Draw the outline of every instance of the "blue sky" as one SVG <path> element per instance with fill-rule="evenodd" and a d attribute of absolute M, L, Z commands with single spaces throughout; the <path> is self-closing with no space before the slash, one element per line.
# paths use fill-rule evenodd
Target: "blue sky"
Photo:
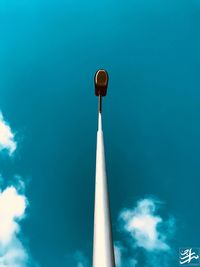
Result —
<path fill-rule="evenodd" d="M 103 120 L 107 167 L 109 181 L 113 231 L 120 267 L 139 266 L 178 266 L 177 254 L 179 247 L 200 246 L 199 231 L 199 184 L 200 170 L 199 166 L 200 134 L 199 118 L 200 114 L 200 80 L 199 75 L 200 63 L 200 37 L 199 33 L 200 17 L 200 4 L 198 0 L 138 1 L 88 1 L 2 0 L 0 4 L 0 108 L 1 112 L 0 149 L 1 198 L 13 196 L 21 203 L 20 212 L 16 215 L 14 210 L 9 216 L 10 223 L 17 222 L 18 228 L 9 228 L 7 243 L 3 245 L 0 232 L 0 261 L 10 249 L 20 248 L 24 256 L 17 260 L 16 267 L 32 266 L 51 267 L 91 266 L 93 225 L 93 214 L 95 159 L 97 120 L 97 100 L 94 95 L 93 76 L 98 67 L 107 69 L 110 78 L 107 96 L 104 100 Z M 135 220 L 144 216 L 154 227 L 145 232 L 147 228 L 138 228 Z M 8 226 L 4 213 L 0 213 L 0 221 Z M 148 234 L 156 229 L 155 236 L 149 239 Z M 14 266 L 13 261 L 2 267 Z M 125 210 L 129 215 L 124 218 Z"/>

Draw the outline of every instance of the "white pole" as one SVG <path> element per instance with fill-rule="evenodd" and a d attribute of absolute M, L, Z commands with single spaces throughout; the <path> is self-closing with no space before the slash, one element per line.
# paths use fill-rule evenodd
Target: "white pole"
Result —
<path fill-rule="evenodd" d="M 115 267 L 114 253 L 112 237 L 111 221 L 109 203 L 109 199 L 107 179 L 106 172 L 105 162 L 104 147 L 103 135 L 102 126 L 102 116 L 99 111 L 98 126 L 97 139 L 96 162 L 96 171 L 95 194 L 95 199 L 94 222 L 93 257 L 93 267 Z"/>

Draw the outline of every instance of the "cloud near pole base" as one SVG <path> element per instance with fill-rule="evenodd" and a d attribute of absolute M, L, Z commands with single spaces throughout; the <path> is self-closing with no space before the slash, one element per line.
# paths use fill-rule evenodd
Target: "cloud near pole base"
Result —
<path fill-rule="evenodd" d="M 149 267 L 170 266 L 169 263 L 173 253 L 173 250 L 170 244 L 170 239 L 172 238 L 175 231 L 175 219 L 168 216 L 168 219 L 163 218 L 159 213 L 161 207 L 163 203 L 155 198 L 145 198 L 138 201 L 135 207 L 127 209 L 121 210 L 119 217 L 119 227 L 125 237 L 122 239 L 126 244 L 122 241 L 116 248 L 116 253 L 119 263 L 116 267 L 131 266 L 139 266 L 139 260 L 137 259 L 138 251 L 142 250 L 146 260 L 146 264 L 145 267 Z M 123 249 L 125 246 L 129 246 L 129 251 L 131 251 L 131 255 L 126 260 L 123 256 Z M 133 261 L 134 259 L 134 264 L 130 264 L 127 262 Z"/>

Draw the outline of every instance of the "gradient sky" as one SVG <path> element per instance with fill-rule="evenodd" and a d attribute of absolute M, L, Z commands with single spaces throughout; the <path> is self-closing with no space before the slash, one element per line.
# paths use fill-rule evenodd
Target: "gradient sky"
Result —
<path fill-rule="evenodd" d="M 93 76 L 98 67 L 107 69 L 110 78 L 107 97 L 103 100 L 103 122 L 108 176 L 109 181 L 114 240 L 122 242 L 126 235 L 119 231 L 118 216 L 122 209 L 135 207 L 137 200 L 152 196 L 165 203 L 160 215 L 165 219 L 172 215 L 176 221 L 175 233 L 170 245 L 175 252 L 171 259 L 170 267 L 178 266 L 177 250 L 181 247 L 200 247 L 200 226 L 199 206 L 200 166 L 199 162 L 200 146 L 200 74 L 200 0 L 141 0 L 114 1 L 110 0 L 95 1 L 39 0 L 0 0 L 0 109 L 5 119 L 16 134 L 17 149 L 11 158 L 4 153 L 0 156 L 0 171 L 5 183 L 9 184 L 15 175 L 21 175 L 26 185 L 26 195 L 29 202 L 26 219 L 21 222 L 23 240 L 33 258 L 42 267 L 74 267 L 70 259 L 77 251 L 81 251 L 90 262 L 92 254 L 93 212 L 96 139 L 97 121 L 97 100 L 94 95 Z M 135 257 L 134 253 L 128 252 L 130 257 Z"/>

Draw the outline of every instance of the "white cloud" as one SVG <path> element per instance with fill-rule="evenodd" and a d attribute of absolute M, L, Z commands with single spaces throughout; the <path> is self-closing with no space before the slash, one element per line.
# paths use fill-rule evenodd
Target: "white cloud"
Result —
<path fill-rule="evenodd" d="M 150 199 L 145 199 L 138 201 L 136 208 L 123 210 L 120 215 L 120 219 L 122 220 L 123 224 L 123 228 L 134 240 L 136 247 L 141 247 L 148 251 L 156 251 L 154 250 L 162 251 L 166 251 L 170 250 L 170 245 L 166 242 L 168 241 L 168 237 L 167 233 L 173 232 L 174 224 L 174 219 L 170 219 L 166 221 L 163 220 L 160 215 L 157 215 L 156 212 L 161 203 L 158 201 L 148 198 Z M 163 231 L 167 229 L 167 232 Z"/>
<path fill-rule="evenodd" d="M 0 267 L 16 267 L 39 266 L 31 257 L 24 246 L 22 240 L 20 233 L 21 232 L 20 221 L 25 217 L 25 213 L 28 202 L 27 198 L 24 194 L 25 186 L 24 182 L 20 177 L 16 175 L 13 180 L 11 185 L 7 186 L 3 191 L 1 186 L 4 184 L 4 180 L 0 173 Z M 15 136 L 11 129 L 9 125 L 4 119 L 2 114 L 0 111 L 0 152 L 3 150 L 7 150 L 10 156 L 11 156 L 16 149 L 17 145 L 14 139 Z"/>
<path fill-rule="evenodd" d="M 2 114 L 0 111 L 0 151 L 3 150 L 7 150 L 10 156 L 11 156 L 16 149 L 17 145 L 14 139 L 14 134 L 11 129 L 9 125 L 4 119 Z"/>
<path fill-rule="evenodd" d="M 26 206 L 26 200 L 25 196 L 21 195 L 19 195 L 15 188 L 12 186 L 10 186 L 0 193 L 0 240 L 1 244 L 5 244 L 9 243 L 12 238 L 14 234 L 18 233 L 20 229 L 17 220 L 19 220 L 23 218 Z"/>
<path fill-rule="evenodd" d="M 133 262 L 132 266 L 137 266 L 137 262 L 138 260 L 136 256 L 139 248 L 143 249 L 146 260 L 146 266 L 152 267 L 165 266 L 169 266 L 168 262 L 170 257 L 172 253 L 172 249 L 170 245 L 169 241 L 172 236 L 174 232 L 175 225 L 175 221 L 172 217 L 166 220 L 158 214 L 159 209 L 161 206 L 161 202 L 152 198 L 147 198 L 138 201 L 135 207 L 131 209 L 125 209 L 121 212 L 119 217 L 121 225 L 120 226 L 126 234 L 128 234 L 129 245 L 134 256 L 133 259 L 132 257 Z M 127 266 L 127 261 L 124 257 L 122 258 L 123 250 L 121 250 L 121 260 L 122 264 L 117 267 Z"/>
<path fill-rule="evenodd" d="M 0 259 L 0 267 L 26 267 L 29 257 L 27 252 L 18 238 L 14 237 L 12 238 L 12 242 L 9 242 L 3 249 L 1 246 L 0 251 L 1 254 Z"/>
<path fill-rule="evenodd" d="M 20 221 L 24 218 L 25 214 L 25 210 L 28 203 L 25 195 L 19 193 L 14 186 L 9 186 L 4 190 L 0 192 L 0 267 L 25 267 L 28 260 L 28 254 L 22 243 L 19 238 L 20 228 Z"/>

